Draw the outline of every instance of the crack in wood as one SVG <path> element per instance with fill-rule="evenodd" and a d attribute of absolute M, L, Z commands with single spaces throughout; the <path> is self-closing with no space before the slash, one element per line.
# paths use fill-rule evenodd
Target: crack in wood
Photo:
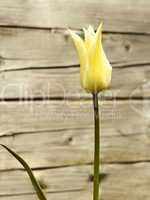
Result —
<path fill-rule="evenodd" d="M 0 138 L 7 137 L 14 137 L 18 135 L 31 134 L 36 134 L 48 132 L 52 133 L 59 132 L 63 132 L 67 131 L 67 132 L 71 130 L 86 130 L 88 129 L 89 131 L 90 127 L 86 128 L 76 127 L 76 128 L 74 127 L 72 128 L 67 128 L 53 129 L 47 129 L 32 131 L 33 130 L 29 131 L 15 132 L 10 132 L 4 133 L 2 134 L 1 132 Z M 70 140 L 70 136 L 68 139 Z M 92 127 L 91 128 L 92 130 Z"/>
<path fill-rule="evenodd" d="M 30 97 L 32 98 L 28 97 L 14 98 L 0 98 L 0 102 L 9 102 L 7 103 L 12 102 L 34 102 L 39 101 L 37 102 L 56 101 L 62 101 L 66 100 L 73 101 L 78 101 L 80 100 L 87 101 L 91 100 L 91 97 L 90 96 L 82 97 L 73 97 L 68 95 L 68 96 L 64 98 L 64 97 L 59 96 L 51 97 L 47 96 L 41 97 Z M 114 101 L 112 100 L 121 101 L 119 100 L 126 101 L 134 101 L 136 100 L 138 101 L 145 100 L 143 101 L 150 100 L 150 97 L 148 96 L 145 97 L 141 96 L 134 96 L 130 97 L 129 95 L 129 97 L 123 96 L 117 96 L 113 97 L 105 96 L 102 100 L 103 102 L 108 101 Z"/>
<path fill-rule="evenodd" d="M 0 28 L 8 28 L 19 29 L 23 29 L 40 30 L 47 31 L 57 33 L 61 33 L 65 34 L 67 32 L 67 28 L 65 27 L 48 27 L 32 26 L 16 25 L 12 25 L 6 24 L 8 25 L 2 24 L 0 24 Z M 150 33 L 148 32 L 138 31 L 140 32 L 130 31 L 117 31 L 107 30 L 103 30 L 103 33 L 106 34 L 116 34 L 133 35 L 150 36 Z M 80 33 L 78 34 L 83 34 L 83 32 L 81 28 L 79 28 L 71 27 L 72 30 L 78 32 Z"/>
<path fill-rule="evenodd" d="M 34 171 L 32 172 L 37 171 L 44 171 L 56 169 L 70 168 L 75 167 L 87 166 L 91 166 L 92 168 L 93 164 L 92 162 L 80 164 L 78 164 L 63 165 L 57 166 L 52 166 L 36 167 L 32 168 L 32 167 L 30 168 Z M 133 166 L 131 165 L 137 165 L 143 163 L 143 164 L 148 163 L 149 165 L 150 161 L 150 160 L 147 159 L 145 160 L 126 161 L 116 161 L 104 162 L 100 163 L 102 164 L 102 166 L 113 165 L 124 166 L 129 165 Z M 26 173 L 25 169 L 23 168 L 19 168 L 18 166 L 18 168 L 2 169 L 0 169 L 0 173 L 4 173 L 16 171 L 21 171 Z M 100 175 L 100 179 L 105 179 L 105 176 L 107 179 L 107 174 L 102 172 L 102 175 Z M 89 175 L 88 181 L 92 181 L 92 176 L 94 175 L 90 174 Z"/>
<path fill-rule="evenodd" d="M 120 63 L 122 64 L 118 63 L 117 65 L 117 62 L 115 68 L 121 69 L 128 68 L 133 68 L 146 66 L 150 66 L 150 62 L 146 62 L 144 63 L 132 63 L 130 64 L 131 63 L 127 64 Z"/>
<path fill-rule="evenodd" d="M 62 69 L 74 68 L 78 68 L 80 67 L 79 64 L 75 64 L 71 65 L 67 65 L 63 66 L 58 65 L 52 66 L 42 66 L 32 67 L 32 66 L 20 68 L 4 69 L 0 69 L 0 73 L 8 72 L 21 71 L 28 71 L 32 70 L 30 71 L 37 70 L 55 70 L 53 69 L 57 70 Z M 150 66 L 150 62 L 139 62 L 133 63 L 135 62 L 129 63 L 112 62 L 111 61 L 112 66 L 117 69 L 132 68 L 147 66 Z M 9 58 L 0 56 L 0 66 L 2 62 L 3 64 L 3 61 L 8 60 L 28 60 L 30 59 L 16 58 Z M 33 60 L 32 58 L 31 60 Z"/>
<path fill-rule="evenodd" d="M 70 190 L 63 190 L 53 191 L 49 192 L 51 191 L 46 191 L 45 194 L 49 194 L 62 193 L 66 193 L 79 192 L 86 191 L 83 189 L 72 189 Z M 23 193 L 9 194 L 0 194 L 0 197 L 7 197 L 12 196 L 10 197 L 21 196 L 25 196 L 34 195 L 37 193 L 31 192 L 26 192 L 28 193 Z"/>

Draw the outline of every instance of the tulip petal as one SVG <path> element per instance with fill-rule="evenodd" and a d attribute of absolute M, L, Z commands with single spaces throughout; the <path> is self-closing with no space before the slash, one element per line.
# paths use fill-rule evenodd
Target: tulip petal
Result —
<path fill-rule="evenodd" d="M 96 61 L 100 62 L 98 61 L 100 60 L 103 62 L 100 64 L 104 63 L 102 64 L 106 66 L 104 67 L 108 67 L 112 68 L 107 58 L 102 45 L 102 26 L 103 24 L 101 23 L 98 28 L 96 34 L 96 47 L 95 51 Z"/>
<path fill-rule="evenodd" d="M 93 39 L 94 39 L 92 35 L 89 31 L 84 28 L 83 27 L 85 41 L 85 46 L 88 51 L 89 51 L 89 50 L 93 44 Z"/>
<path fill-rule="evenodd" d="M 98 52 L 99 54 L 102 46 L 102 23 L 101 23 L 98 28 L 96 34 L 96 46 L 95 51 L 96 55 Z"/>
<path fill-rule="evenodd" d="M 77 34 L 70 30 L 69 31 L 69 32 L 72 38 L 78 53 L 80 62 L 80 78 L 82 87 L 85 88 L 85 84 L 86 80 L 85 71 L 86 73 L 89 64 L 88 55 L 88 50 L 86 48 L 85 43 Z"/>
<path fill-rule="evenodd" d="M 102 31 L 102 29 L 103 23 L 100 23 L 99 27 L 97 29 L 96 33 L 97 35 L 101 33 Z"/>
<path fill-rule="evenodd" d="M 70 30 L 68 30 L 71 36 L 77 50 L 79 56 L 80 62 L 81 67 L 86 67 L 87 65 L 88 59 L 87 52 L 84 42 L 81 37 L 77 35 L 77 34 Z"/>
<path fill-rule="evenodd" d="M 95 33 L 93 27 L 89 25 L 88 29 L 83 29 L 84 33 L 84 41 L 76 34 L 71 31 L 69 31 L 75 44 L 77 50 L 79 55 L 80 61 L 80 72 L 81 84 L 84 89 L 88 92 L 93 92 L 91 93 L 102 91 L 102 90 L 107 88 L 109 85 L 111 78 L 112 68 L 107 58 L 103 49 L 102 42 L 102 22 Z"/>
<path fill-rule="evenodd" d="M 89 24 L 88 31 L 93 37 L 95 36 L 95 32 L 92 26 L 90 25 Z"/>
<path fill-rule="evenodd" d="M 92 55 L 93 53 L 92 58 L 93 56 L 92 61 L 92 66 L 99 66 L 102 64 L 100 63 L 102 59 L 101 60 L 102 54 L 102 23 L 101 23 L 98 28 L 97 30 L 94 44 L 92 48 Z"/>
<path fill-rule="evenodd" d="M 89 73 L 89 79 L 88 77 L 89 83 L 89 87 L 91 88 L 90 90 L 100 91 L 101 90 L 107 87 L 110 81 L 111 77 L 111 71 L 112 69 L 110 64 L 107 59 L 104 51 L 102 45 L 102 25 L 101 23 L 97 30 L 95 38 L 95 42 L 92 48 L 91 52 L 92 56 L 91 63 L 90 62 L 91 67 Z"/>

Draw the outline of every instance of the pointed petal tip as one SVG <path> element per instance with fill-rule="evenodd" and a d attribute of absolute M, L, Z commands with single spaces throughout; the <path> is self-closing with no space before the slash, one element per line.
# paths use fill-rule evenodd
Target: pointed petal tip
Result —
<path fill-rule="evenodd" d="M 72 30 L 68 28 L 67 31 L 69 34 L 70 35 L 72 36 L 73 35 L 73 31 Z"/>
<path fill-rule="evenodd" d="M 94 32 L 94 29 L 92 25 L 90 24 L 89 23 L 88 30 L 93 30 Z"/>
<path fill-rule="evenodd" d="M 103 26 L 103 21 L 101 21 L 100 25 Z"/>
<path fill-rule="evenodd" d="M 86 33 L 87 31 L 87 29 L 86 28 L 82 28 L 83 32 Z"/>
<path fill-rule="evenodd" d="M 84 28 L 83 27 L 84 36 L 89 36 L 89 32 L 88 29 Z"/>
<path fill-rule="evenodd" d="M 73 39 L 75 38 L 78 39 L 76 38 L 80 39 L 78 38 L 82 39 L 81 38 L 76 32 L 71 30 L 72 29 L 67 29 L 67 30 L 69 34 Z"/>
<path fill-rule="evenodd" d="M 97 33 L 101 32 L 102 31 L 103 23 L 104 22 L 101 22 L 97 29 Z"/>
<path fill-rule="evenodd" d="M 89 25 L 88 30 L 89 33 L 93 36 L 95 36 L 95 31 L 92 25 Z"/>
<path fill-rule="evenodd" d="M 68 32 L 70 36 L 74 42 L 79 39 L 78 33 L 77 35 L 74 31 L 73 31 L 70 29 L 68 29 Z"/>

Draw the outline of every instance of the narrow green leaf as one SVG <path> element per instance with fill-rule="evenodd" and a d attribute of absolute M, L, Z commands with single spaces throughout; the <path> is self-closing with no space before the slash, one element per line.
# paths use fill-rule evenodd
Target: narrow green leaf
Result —
<path fill-rule="evenodd" d="M 6 146 L 2 144 L 0 144 L 2 146 L 11 154 L 21 163 L 27 172 L 29 176 L 33 186 L 36 192 L 39 199 L 40 200 L 46 200 L 46 198 L 41 188 L 34 175 L 31 169 L 24 159 L 23 159 L 16 153 Z"/>

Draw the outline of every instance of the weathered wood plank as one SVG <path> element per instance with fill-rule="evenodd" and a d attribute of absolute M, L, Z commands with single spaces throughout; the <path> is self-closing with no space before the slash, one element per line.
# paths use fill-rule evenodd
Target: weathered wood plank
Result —
<path fill-rule="evenodd" d="M 68 68 L 60 69 L 60 67 L 67 66 L 78 65 L 78 58 L 72 43 L 70 40 L 66 39 L 66 33 L 57 31 L 55 32 L 51 32 L 44 30 L 34 30 L 18 29 L 0 28 L 0 38 L 1 42 L 0 49 L 0 98 L 22 98 L 53 97 L 80 96 L 87 95 L 80 89 L 79 78 L 79 68 Z M 149 36 L 110 34 L 104 36 L 104 46 L 111 62 L 116 63 L 112 66 L 117 66 L 121 68 L 114 69 L 112 81 L 111 91 L 106 94 L 107 96 L 128 97 L 133 95 L 137 97 L 142 96 L 149 96 L 149 65 L 150 59 L 149 55 L 150 49 L 149 40 Z M 10 70 L 18 70 L 20 69 L 30 69 L 27 71 L 17 71 L 4 73 L 3 71 Z M 128 80 L 128 84 L 124 84 L 126 80 Z M 144 63 L 148 65 L 143 66 Z M 129 68 L 130 65 L 133 66 Z"/>
<path fill-rule="evenodd" d="M 29 162 L 33 168 L 76 165 L 80 164 L 91 163 L 93 160 L 93 119 L 92 106 L 90 102 L 76 101 L 52 101 L 48 102 L 40 102 L 0 103 L 0 124 L 1 142 L 13 148 Z M 149 111 L 150 101 L 122 101 L 118 102 L 114 101 L 112 102 L 105 102 L 101 105 L 102 117 L 101 159 L 103 163 L 118 162 L 133 162 L 150 160 L 149 139 Z M 1 148 L 1 156 L 0 169 L 10 169 L 20 167 L 16 162 L 6 151 Z M 26 143 L 23 141 L 29 141 Z"/>
<path fill-rule="evenodd" d="M 44 100 L 48 98 L 65 98 L 63 99 L 72 98 L 80 98 L 84 97 L 89 98 L 91 94 L 87 94 L 81 87 L 80 82 L 80 76 L 79 67 L 74 68 L 67 68 L 57 69 L 59 68 L 51 69 L 47 69 L 39 70 L 41 69 L 31 70 L 22 70 L 3 72 L 0 73 L 0 100 L 9 99 L 18 99 L 22 100 L 23 98 L 31 100 L 33 99 L 40 98 Z M 150 65 L 145 66 L 118 68 L 113 67 L 112 82 L 110 88 L 102 94 L 102 99 L 106 98 L 110 98 L 115 99 L 113 98 L 123 97 L 131 99 L 134 98 L 146 98 L 150 97 L 149 88 L 150 90 L 150 82 L 149 84 L 150 76 Z"/>
<path fill-rule="evenodd" d="M 92 168 L 88 167 L 84 166 L 86 167 L 73 167 L 61 168 L 46 170 L 35 171 L 35 175 L 36 175 L 38 180 L 40 181 L 41 185 L 44 185 L 45 191 L 50 192 L 54 192 L 73 191 L 84 190 L 88 189 L 89 185 L 89 180 L 90 172 Z M 9 171 L 5 172 L 0 172 L 1 179 L 0 184 L 1 192 L 0 190 L 0 195 L 8 194 L 20 194 L 22 193 L 27 194 L 33 192 L 33 190 L 31 185 L 25 172 L 21 171 Z M 16 185 L 13 185 L 15 181 Z"/>
<path fill-rule="evenodd" d="M 80 89 L 79 78 L 78 58 L 66 31 L 67 26 L 79 31 L 82 27 L 92 23 L 96 29 L 100 20 L 104 20 L 104 47 L 108 56 L 114 67 L 111 91 L 103 94 L 108 97 L 114 97 L 113 101 L 102 101 L 102 125 L 101 148 L 101 160 L 104 164 L 103 171 L 106 175 L 103 184 L 103 199 L 108 200 L 124 200 L 129 199 L 136 200 L 149 200 L 149 167 L 150 155 L 149 144 L 150 116 L 149 111 L 150 101 L 146 100 L 136 101 L 115 101 L 115 97 L 149 97 L 150 45 L 149 46 L 150 22 L 149 1 L 143 0 L 124 1 L 116 0 L 101 0 L 85 1 L 77 0 L 73 3 L 66 0 L 52 0 L 38 1 L 32 0 L 23 2 L 19 0 L 0 0 L 0 26 L 10 26 L 11 28 L 0 27 L 0 99 L 26 98 L 31 101 L 0 102 L 0 142 L 9 145 L 28 161 L 31 166 L 35 169 L 35 173 L 48 194 L 49 199 L 72 200 L 76 198 L 80 200 L 91 199 L 91 183 L 89 178 L 92 171 L 92 166 L 84 165 L 93 163 L 93 115 L 91 101 L 68 101 L 69 97 L 83 97 L 87 95 Z M 5 150 L 0 148 L 0 199 L 10 200 L 30 199 L 38 199 L 32 194 L 33 190 L 25 173 L 20 166 Z M 63 101 L 45 101 L 45 98 L 61 97 Z M 32 99 L 43 98 L 44 101 L 32 101 Z M 116 32 L 110 34 L 105 32 Z M 137 164 L 132 163 L 144 162 Z"/>
<path fill-rule="evenodd" d="M 47 198 L 50 200 L 74 200 L 75 198 L 79 200 L 86 200 L 90 198 L 91 194 L 89 191 L 79 191 L 75 192 L 73 191 L 69 191 L 67 192 L 63 191 L 59 193 L 49 193 L 47 194 Z M 26 195 L 27 194 L 22 194 L 17 196 L 18 195 L 11 196 L 13 195 L 7 196 L 4 195 L 2 198 L 0 195 L 0 200 L 26 200 L 28 199 L 33 200 L 37 200 L 37 196 L 35 195 L 30 194 Z"/>
<path fill-rule="evenodd" d="M 16 69 L 25 68 L 36 68 L 60 66 L 64 66 L 75 65 L 79 64 L 78 58 L 75 49 L 67 31 L 62 31 L 34 30 L 11 28 L 0 28 L 0 70 Z M 149 45 L 150 36 L 121 34 L 104 34 L 104 48 L 107 54 L 110 61 L 119 65 L 126 65 L 150 63 L 150 59 L 149 55 L 150 49 L 150 43 Z"/>
<path fill-rule="evenodd" d="M 105 30 L 110 31 L 130 32 L 145 33 L 150 33 L 150 11 L 149 13 L 150 2 L 146 0 L 128 0 L 124 1 L 116 0 L 92 0 L 94 1 L 88 0 L 85 1 L 77 0 L 72 4 L 72 1 L 64 0 L 52 0 L 38 1 L 32 0 L 23 2 L 20 0 L 0 0 L 0 25 L 24 26 L 39 27 L 60 27 L 62 28 L 70 26 L 76 28 L 80 28 L 86 25 L 91 24 L 97 26 L 102 19 L 105 23 Z"/>
<path fill-rule="evenodd" d="M 130 199 L 135 200 L 139 200 L 143 199 L 148 200 L 150 195 L 149 186 L 150 175 L 149 173 L 150 163 L 141 163 L 143 164 L 125 165 L 104 165 L 102 170 L 106 175 L 105 179 L 102 182 L 102 199 L 111 200 L 120 200 L 120 196 L 122 200 Z M 92 183 L 89 178 L 92 172 L 92 166 L 76 166 L 74 167 L 60 168 L 47 170 L 43 170 L 35 171 L 35 174 L 41 183 L 43 183 L 46 192 L 50 192 L 49 199 L 56 199 L 61 193 L 60 199 L 67 199 L 66 195 L 68 194 L 68 199 L 70 196 L 72 200 L 79 195 L 79 191 L 84 196 L 78 199 L 83 199 L 92 198 L 92 193 L 91 191 L 92 187 Z M 10 195 L 8 194 L 15 195 L 28 194 L 33 192 L 33 190 L 26 175 L 24 171 L 11 171 L 9 172 L 0 172 L 1 178 L 0 184 L 1 188 L 0 194 L 3 195 Z M 29 197 L 27 196 L 21 199 L 26 199 Z M 54 193 L 57 192 L 57 195 Z M 84 194 L 87 192 L 87 195 Z"/>

